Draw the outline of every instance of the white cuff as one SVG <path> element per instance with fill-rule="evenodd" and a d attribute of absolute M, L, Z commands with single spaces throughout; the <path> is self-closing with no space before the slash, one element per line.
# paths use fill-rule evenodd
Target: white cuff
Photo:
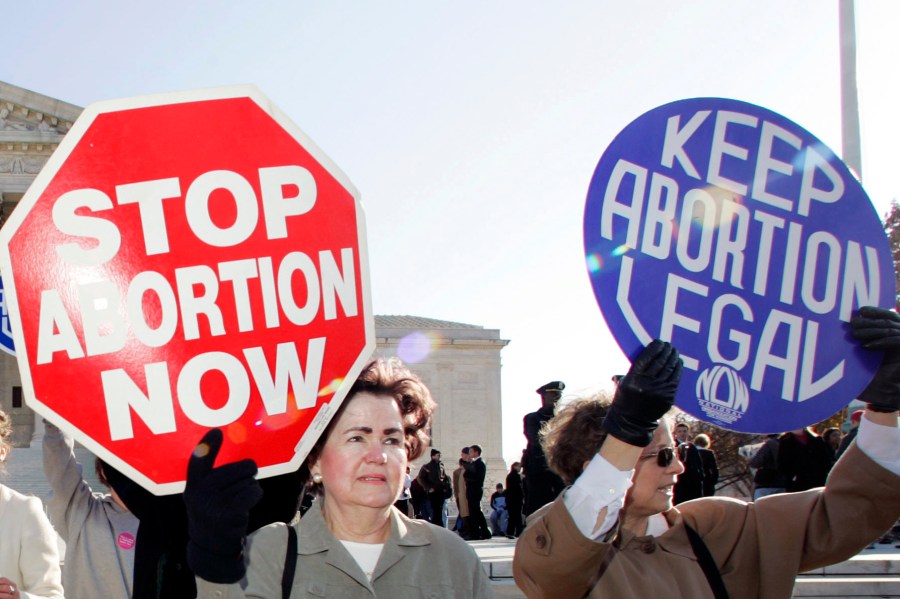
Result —
<path fill-rule="evenodd" d="M 900 428 L 880 425 L 871 421 L 865 415 L 861 420 L 858 433 L 855 441 L 860 450 L 878 464 L 896 475 L 900 476 Z"/>
<path fill-rule="evenodd" d="M 634 470 L 622 471 L 613 466 L 599 454 L 595 454 L 585 469 L 563 496 L 563 500 L 566 507 L 580 531 L 585 537 L 595 540 L 602 538 L 614 525 L 623 506 L 626 493 L 630 487 Z M 598 528 L 598 516 L 605 507 L 607 511 L 604 519 Z"/>

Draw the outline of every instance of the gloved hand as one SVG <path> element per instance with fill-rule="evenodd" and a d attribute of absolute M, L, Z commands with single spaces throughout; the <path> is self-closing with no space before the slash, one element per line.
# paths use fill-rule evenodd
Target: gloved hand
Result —
<path fill-rule="evenodd" d="M 243 556 L 243 543 L 246 532 L 250 509 L 262 498 L 262 490 L 255 478 L 257 467 L 253 460 L 247 459 L 213 468 L 216 457 L 222 445 L 223 435 L 220 429 L 211 429 L 203 438 L 194 451 L 189 461 L 184 501 L 187 510 L 189 542 L 187 552 L 188 563 L 195 575 L 213 583 L 233 583 L 242 579 L 246 572 Z"/>
<path fill-rule="evenodd" d="M 677 350 L 669 343 L 654 339 L 641 353 L 633 363 L 625 377 L 620 380 L 611 406 L 602 426 L 612 436 L 631 445 L 645 447 L 650 444 L 660 418 L 668 412 L 674 404 L 675 396 L 681 375 L 682 363 Z"/>
<path fill-rule="evenodd" d="M 900 315 L 891 310 L 870 306 L 863 306 L 851 321 L 852 335 L 863 342 L 863 348 L 875 350 L 884 350 L 884 358 L 873 379 L 858 398 L 867 403 L 870 410 L 882 412 L 892 412 L 900 409 Z"/>

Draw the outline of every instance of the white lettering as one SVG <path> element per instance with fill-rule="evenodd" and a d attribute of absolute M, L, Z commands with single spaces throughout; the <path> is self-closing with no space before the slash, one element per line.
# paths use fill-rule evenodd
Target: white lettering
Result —
<path fill-rule="evenodd" d="M 297 409 L 315 408 L 320 382 L 326 338 L 322 337 L 308 340 L 306 377 L 298 356 L 296 344 L 292 342 L 281 343 L 277 345 L 274 378 L 261 347 L 246 348 L 243 353 L 267 413 L 271 415 L 285 413 L 287 409 L 287 397 L 293 395 Z M 289 383 L 293 393 L 289 392 Z"/>
<path fill-rule="evenodd" d="M 668 118 L 660 162 L 665 167 L 672 168 L 675 160 L 677 160 L 687 175 L 697 179 L 702 178 L 683 147 L 711 113 L 711 111 L 697 111 L 683 128 L 679 130 L 680 120 L 680 114 Z"/>
<path fill-rule="evenodd" d="M 787 143 L 799 151 L 803 145 L 800 138 L 786 130 L 767 121 L 763 121 L 757 162 L 753 181 L 752 198 L 758 201 L 766 203 L 774 207 L 789 211 L 793 210 L 793 202 L 787 199 L 771 193 L 767 191 L 768 173 L 773 172 L 788 176 L 792 175 L 793 169 L 791 164 L 775 159 L 772 154 L 774 140 L 778 139 Z"/>
<path fill-rule="evenodd" d="M 820 154 L 812 147 L 807 147 L 798 206 L 798 213 L 803 216 L 808 216 L 811 201 L 818 201 L 824 203 L 833 203 L 838 201 L 842 198 L 844 191 L 844 182 L 837 170 Z M 815 177 L 816 171 L 822 172 L 831 184 L 831 189 L 825 190 L 815 186 Z"/>
<path fill-rule="evenodd" d="M 317 200 L 317 184 L 310 171 L 305 168 L 294 165 L 272 167 L 259 169 L 260 187 L 268 238 L 272 239 L 287 238 L 287 216 L 295 216 L 304 214 L 311 210 Z M 289 198 L 285 198 L 284 191 L 287 185 L 297 186 L 297 194 Z"/>
<path fill-rule="evenodd" d="M 101 377 L 111 438 L 113 441 L 134 438 L 131 414 L 132 409 L 154 435 L 176 432 L 176 424 L 166 362 L 146 364 L 144 370 L 147 390 L 145 394 L 122 368 L 101 372 Z"/>
<path fill-rule="evenodd" d="M 869 246 L 865 246 L 866 261 L 864 266 L 859 243 L 851 241 L 848 245 L 844 270 L 844 275 L 839 318 L 846 323 L 850 321 L 854 307 L 854 298 L 856 306 L 871 305 L 877 305 L 880 297 L 880 273 L 877 250 Z"/>
<path fill-rule="evenodd" d="M 46 364 L 52 362 L 53 354 L 59 351 L 65 351 L 70 360 L 84 357 L 84 353 L 78 339 L 77 335 L 57 289 L 42 290 L 41 296 L 37 345 L 37 364 Z"/>
<path fill-rule="evenodd" d="M 803 321 L 801 317 L 783 312 L 779 310 L 772 310 L 767 319 L 760 340 L 754 362 L 751 380 L 751 389 L 758 391 L 762 390 L 763 381 L 766 375 L 766 369 L 770 367 L 784 372 L 782 387 L 781 399 L 788 401 L 793 401 L 796 385 L 797 368 L 800 362 L 800 358 Z M 784 355 L 778 355 L 774 353 L 776 338 L 782 325 L 787 327 L 787 338 L 786 351 Z"/>
<path fill-rule="evenodd" d="M 728 335 L 728 339 L 737 345 L 737 352 L 734 358 L 728 359 L 720 352 L 719 343 L 721 336 L 722 317 L 726 306 L 735 306 L 740 312 L 744 322 L 753 322 L 753 314 L 750 306 L 742 297 L 732 294 L 725 294 L 716 298 L 713 302 L 709 334 L 707 338 L 707 349 L 710 359 L 714 362 L 727 365 L 736 370 L 744 369 L 748 361 L 752 338 L 746 333 L 730 329 Z"/>
<path fill-rule="evenodd" d="M 254 190 L 248 181 L 239 174 L 225 170 L 206 172 L 199 176 L 190 186 L 185 197 L 185 214 L 192 232 L 202 241 L 214 247 L 231 247 L 239 244 L 248 239 L 255 229 L 259 219 L 259 207 Z M 212 221 L 209 204 L 213 192 L 220 189 L 229 191 L 236 205 L 236 218 L 230 226 L 221 228 Z"/>
<path fill-rule="evenodd" d="M 109 281 L 98 281 L 78 286 L 79 307 L 81 314 L 86 352 L 88 356 L 93 356 L 117 352 L 125 346 L 126 340 L 126 326 L 123 316 L 119 311 L 121 299 L 117 286 Z"/>
<path fill-rule="evenodd" d="M 193 357 L 184 366 L 178 378 L 177 387 L 177 397 L 184 414 L 195 423 L 208 427 L 216 427 L 225 426 L 237 420 L 244 412 L 249 404 L 250 386 L 247 373 L 241 362 L 233 355 L 223 352 L 206 352 Z M 212 371 L 218 371 L 226 378 L 228 394 L 223 405 L 218 408 L 210 408 L 203 399 L 200 386 L 203 376 Z"/>
<path fill-rule="evenodd" d="M 715 200 L 705 189 L 697 188 L 689 191 L 685 194 L 683 206 L 679 222 L 679 234 L 676 241 L 676 255 L 680 264 L 686 269 L 692 272 L 702 272 L 709 264 L 711 253 L 712 239 L 715 232 L 716 214 Z M 696 257 L 692 257 L 689 252 L 689 245 L 696 230 L 700 236 Z"/>
<path fill-rule="evenodd" d="M 803 278 L 801 286 L 801 298 L 808 309 L 819 314 L 826 314 L 836 306 L 838 284 L 841 262 L 841 248 L 837 239 L 829 233 L 824 231 L 817 231 L 810 235 L 807 241 L 806 255 L 804 263 Z M 824 269 L 825 273 L 825 284 L 821 300 L 814 296 L 816 277 L 820 260 L 820 247 L 825 250 L 827 264 Z"/>
<path fill-rule="evenodd" d="M 605 191 L 601 217 L 601 236 L 607 239 L 613 239 L 613 215 L 620 215 L 628 220 L 625 244 L 631 248 L 637 248 L 640 223 L 647 177 L 647 169 L 643 168 L 624 160 L 619 160 L 611 173 L 609 182 Z M 626 175 L 633 176 L 633 185 L 631 201 L 628 205 L 618 202 L 618 193 Z"/>
<path fill-rule="evenodd" d="M 182 196 L 178 178 L 169 178 L 122 185 L 116 187 L 117 202 L 121 205 L 136 203 L 138 204 L 146 252 L 148 256 L 166 253 L 169 251 L 169 245 L 164 211 L 162 201 L 168 199 L 174 199 Z"/>
<path fill-rule="evenodd" d="M 97 245 L 87 250 L 77 243 L 64 243 L 56 246 L 56 252 L 60 259 L 73 266 L 98 266 L 112 259 L 118 252 L 121 242 L 121 236 L 118 228 L 113 222 L 99 217 L 80 215 L 75 212 L 80 208 L 86 208 L 93 212 L 104 211 L 114 208 L 112 202 L 108 196 L 101 191 L 94 189 L 81 189 L 67 192 L 60 196 L 53 205 L 51 214 L 54 225 L 61 232 L 67 235 L 97 240 Z"/>
<path fill-rule="evenodd" d="M 678 195 L 678 186 L 675 180 L 658 173 L 652 174 L 641 248 L 642 253 L 661 259 L 665 259 L 669 257 Z M 663 200 L 663 192 L 665 192 L 665 200 Z"/>
<path fill-rule="evenodd" d="M 732 124 L 747 126 L 755 128 L 758 122 L 757 118 L 749 115 L 728 111 L 718 111 L 716 116 L 708 170 L 707 181 L 714 185 L 733 192 L 743 196 L 747 195 L 747 186 L 721 175 L 722 163 L 722 157 L 726 155 L 734 157 L 741 161 L 746 161 L 749 153 L 747 149 L 728 142 L 725 140 L 728 125 Z"/>
<path fill-rule="evenodd" d="M 679 290 L 683 290 L 704 297 L 708 296 L 709 291 L 708 287 L 669 272 L 668 276 L 665 297 L 662 314 L 660 334 L 660 339 L 666 341 L 673 341 L 674 330 L 676 326 L 695 333 L 700 333 L 701 322 L 677 312 Z M 699 366 L 698 360 L 682 353 L 681 357 L 685 368 L 697 370 Z M 685 303 L 690 304 L 690 299 Z"/>

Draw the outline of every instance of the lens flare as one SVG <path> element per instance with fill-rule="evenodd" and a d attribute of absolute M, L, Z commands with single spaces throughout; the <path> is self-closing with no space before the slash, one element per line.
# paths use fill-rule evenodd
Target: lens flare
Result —
<path fill-rule="evenodd" d="M 247 438 L 247 432 L 246 427 L 239 421 L 231 424 L 226 430 L 227 437 L 231 443 L 237 444 L 241 444 L 245 442 Z"/>
<path fill-rule="evenodd" d="M 336 378 L 320 389 L 318 393 L 318 397 L 322 397 L 334 394 L 340 386 L 344 379 L 341 378 Z"/>
<path fill-rule="evenodd" d="M 416 331 L 402 338 L 398 344 L 397 350 L 397 354 L 405 363 L 412 364 L 418 363 L 428 357 L 432 350 L 435 344 L 440 338 L 434 334 L 428 334 L 418 331 Z"/>
<path fill-rule="evenodd" d="M 586 258 L 586 264 L 589 272 L 593 274 L 601 271 L 603 266 L 603 261 L 601 256 L 596 253 L 591 253 Z"/>
<path fill-rule="evenodd" d="M 611 255 L 615 257 L 619 257 L 627 253 L 631 248 L 626 244 L 622 244 L 612 250 Z"/>

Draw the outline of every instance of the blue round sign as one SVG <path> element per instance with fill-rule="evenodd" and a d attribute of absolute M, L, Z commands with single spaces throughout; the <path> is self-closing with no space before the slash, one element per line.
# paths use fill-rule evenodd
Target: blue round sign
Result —
<path fill-rule="evenodd" d="M 15 356 L 15 352 L 8 309 L 8 305 L 6 301 L 6 294 L 0 277 L 0 350 L 4 351 L 9 354 Z"/>
<path fill-rule="evenodd" d="M 848 321 L 861 305 L 894 306 L 894 273 L 890 250 L 881 222 L 861 185 L 839 158 L 812 134 L 783 116 L 761 107 L 730 99 L 698 98 L 674 102 L 651 110 L 628 125 L 604 152 L 594 173 L 587 198 L 584 221 L 586 260 L 596 300 L 620 348 L 632 359 L 655 337 L 672 342 L 681 352 L 685 366 L 677 398 L 678 407 L 700 419 L 738 432 L 766 433 L 796 429 L 826 419 L 857 396 L 873 376 L 883 354 L 862 349 L 850 335 Z"/>

